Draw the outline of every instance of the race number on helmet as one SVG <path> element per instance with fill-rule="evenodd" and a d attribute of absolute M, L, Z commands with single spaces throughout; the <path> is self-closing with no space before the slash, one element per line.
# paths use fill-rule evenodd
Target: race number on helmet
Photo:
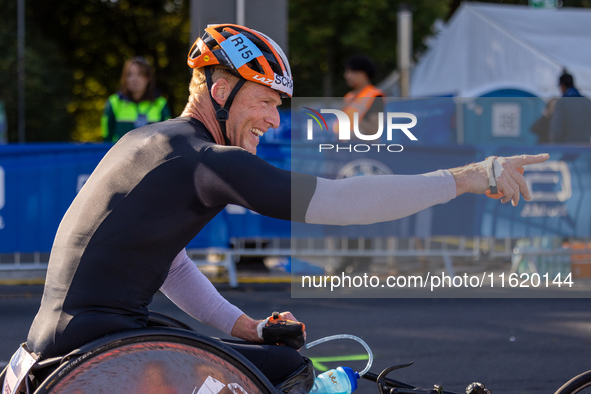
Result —
<path fill-rule="evenodd" d="M 243 79 L 267 86 L 277 91 L 284 97 L 291 97 L 293 93 L 293 80 L 289 64 L 285 55 L 281 49 L 274 41 L 264 34 L 246 27 L 232 24 L 212 25 L 205 29 L 205 33 L 202 38 L 198 38 L 189 52 L 187 63 L 192 68 L 220 65 L 228 68 L 230 72 Z"/>

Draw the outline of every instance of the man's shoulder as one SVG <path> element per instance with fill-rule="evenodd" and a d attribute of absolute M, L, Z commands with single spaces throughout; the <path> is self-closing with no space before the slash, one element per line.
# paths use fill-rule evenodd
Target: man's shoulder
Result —
<path fill-rule="evenodd" d="M 187 147 L 190 151 L 201 150 L 216 143 L 203 124 L 193 119 L 187 118 L 174 118 L 159 122 L 150 124 L 133 130 L 126 134 L 121 140 L 126 140 L 128 144 L 142 145 L 148 143 L 151 145 L 165 145 L 169 146 L 173 149 L 179 149 L 183 152 Z"/>
<path fill-rule="evenodd" d="M 202 123 L 195 119 L 187 117 L 177 117 L 161 122 L 152 124 L 144 127 L 154 126 L 152 127 L 162 133 L 182 134 L 206 141 L 214 142 L 213 138 L 207 128 Z"/>
<path fill-rule="evenodd" d="M 240 147 L 215 144 L 210 144 L 203 147 L 203 154 L 200 160 L 207 166 L 219 172 L 228 172 L 237 174 L 258 173 L 262 175 L 266 169 L 273 166 L 263 159 L 252 153 Z"/>
<path fill-rule="evenodd" d="M 262 160 L 262 159 L 246 150 L 240 147 L 234 146 L 229 146 L 212 143 L 207 145 L 205 149 L 208 155 L 217 158 L 216 160 L 226 161 L 243 160 Z"/>

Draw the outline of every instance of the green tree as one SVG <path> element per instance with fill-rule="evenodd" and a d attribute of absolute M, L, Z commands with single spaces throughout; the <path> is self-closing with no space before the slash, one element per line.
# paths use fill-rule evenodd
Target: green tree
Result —
<path fill-rule="evenodd" d="M 122 65 L 129 57 L 142 55 L 155 66 L 158 87 L 169 102 L 174 117 L 180 114 L 186 102 L 190 72 L 185 61 L 190 44 L 189 0 L 26 0 L 26 141 L 64 141 L 71 140 L 100 141 L 100 118 L 106 98 L 118 89 Z M 378 66 L 377 82 L 397 67 L 397 10 L 403 0 L 289 0 L 289 54 L 295 80 L 295 94 L 299 96 L 343 95 L 348 89 L 343 80 L 343 61 L 352 55 L 362 53 L 372 57 Z M 10 141 L 17 141 L 17 2 L 13 0 L 0 0 L 0 100 L 6 104 Z M 433 22 L 438 19 L 447 20 L 460 5 L 462 0 L 407 0 L 406 4 L 413 8 L 413 45 L 415 57 L 425 50 L 424 39 L 432 34 Z M 564 7 L 591 7 L 591 0 L 564 0 Z M 505 0 L 505 3 L 526 4 L 528 0 Z"/>
<path fill-rule="evenodd" d="M 426 48 L 423 40 L 433 34 L 432 27 L 437 18 L 446 22 L 459 7 L 463 0 L 289 0 L 289 53 L 295 80 L 294 93 L 299 96 L 341 96 L 349 90 L 343 79 L 344 68 L 343 63 L 350 55 L 364 54 L 374 59 L 377 66 L 376 82 L 386 77 L 388 73 L 397 68 L 397 13 L 399 5 L 406 4 L 413 10 L 413 46 L 415 61 Z M 556 0 L 565 7 L 591 7 L 591 0 Z M 528 5 L 528 0 L 479 0 L 484 2 Z"/>
<path fill-rule="evenodd" d="M 416 54 L 425 49 L 423 42 L 424 38 L 432 34 L 431 27 L 436 19 L 443 19 L 448 14 L 449 0 L 416 0 L 403 2 L 395 0 L 329 0 L 325 1 L 305 0 L 290 0 L 289 6 L 290 18 L 289 32 L 290 54 L 295 81 L 295 94 L 302 96 L 342 95 L 348 90 L 342 78 L 344 70 L 343 62 L 349 57 L 355 54 L 364 54 L 374 59 L 378 69 L 376 77 L 377 82 L 397 67 L 397 14 L 399 5 L 403 3 L 413 8 L 413 46 Z"/>
<path fill-rule="evenodd" d="M 27 141 L 45 141 L 68 140 L 74 124 L 73 119 L 65 109 L 72 98 L 71 89 L 71 72 L 55 41 L 43 34 L 36 24 L 30 22 L 25 24 L 26 28 L 25 67 L 25 83 L 26 133 Z M 0 58 L 0 101 L 5 102 L 8 124 L 8 135 L 9 141 L 18 141 L 17 83 L 18 79 L 17 58 L 17 1 L 0 0 Z"/>
<path fill-rule="evenodd" d="M 173 115 L 179 115 L 186 101 L 190 72 L 184 60 L 190 45 L 189 0 L 64 0 L 57 2 L 38 0 L 26 0 L 27 56 L 27 141 L 56 140 L 100 141 L 100 118 L 106 98 L 118 89 L 122 66 L 129 57 L 141 55 L 154 65 L 156 71 L 157 85 L 169 102 Z M 0 99 L 6 101 L 9 120 L 10 140 L 15 141 L 16 131 L 16 1 L 0 0 L 3 10 L 10 9 L 0 15 L 0 50 L 3 54 L 0 64 L 0 74 L 10 82 L 2 91 Z"/>
<path fill-rule="evenodd" d="M 63 47 L 73 72 L 73 100 L 67 108 L 75 119 L 76 126 L 72 135 L 75 140 L 100 140 L 99 121 L 107 96 L 118 90 L 122 66 L 127 59 L 134 56 L 143 56 L 155 67 L 157 84 L 163 95 L 168 98 L 174 116 L 179 114 L 186 100 L 189 75 L 182 54 L 187 52 L 190 31 L 188 1 L 176 0 L 69 0 L 56 3 L 37 0 L 34 15 L 42 30 L 53 37 Z M 48 20 L 42 16 L 52 14 L 57 16 Z"/>

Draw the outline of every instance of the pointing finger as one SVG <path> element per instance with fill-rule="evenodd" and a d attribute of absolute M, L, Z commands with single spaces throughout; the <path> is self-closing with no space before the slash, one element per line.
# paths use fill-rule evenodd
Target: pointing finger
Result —
<path fill-rule="evenodd" d="M 532 155 L 521 155 L 509 157 L 506 158 L 509 163 L 514 167 L 520 167 L 529 164 L 541 163 L 549 159 L 549 153 L 542 153 L 544 154 Z"/>

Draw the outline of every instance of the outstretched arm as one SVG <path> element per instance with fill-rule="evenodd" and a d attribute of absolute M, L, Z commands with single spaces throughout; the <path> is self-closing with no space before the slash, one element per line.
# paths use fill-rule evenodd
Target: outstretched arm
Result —
<path fill-rule="evenodd" d="M 394 175 L 362 176 L 336 180 L 318 178 L 316 189 L 309 203 L 305 218 L 306 223 L 337 225 L 369 224 L 400 219 L 413 214 L 436 204 L 447 202 L 456 196 L 456 186 L 452 174 L 446 169 L 425 174 L 415 175 Z"/>
<path fill-rule="evenodd" d="M 444 170 L 418 175 L 387 175 L 376 177 L 355 177 L 342 180 L 330 180 L 319 178 L 317 185 L 306 212 L 306 223 L 343 225 L 356 224 L 368 224 L 399 219 L 413 214 L 436 204 L 446 202 L 466 192 L 482 194 L 489 188 L 489 180 L 485 162 L 480 162 L 449 170 Z M 503 170 L 496 173 L 498 191 L 504 195 L 501 200 L 504 203 L 511 201 L 515 207 L 519 200 L 520 193 L 528 201 L 531 197 L 524 178 L 516 169 L 528 164 L 539 163 L 548 159 L 548 154 L 524 155 L 497 159 Z"/>
<path fill-rule="evenodd" d="M 316 224 L 344 225 L 359 224 L 369 224 L 394 220 L 408 216 L 434 205 L 446 202 L 465 192 L 484 193 L 488 188 L 488 175 L 483 163 L 476 163 L 449 170 L 441 170 L 425 174 L 413 175 L 388 175 L 357 177 L 338 180 L 331 180 L 279 169 L 240 148 L 214 146 L 208 149 L 195 173 L 195 182 L 197 195 L 204 205 L 236 204 L 270 217 Z M 502 202 L 512 200 L 516 205 L 520 192 L 527 199 L 531 198 L 524 179 L 514 168 L 529 164 L 542 162 L 548 159 L 548 154 L 531 156 L 527 155 L 508 158 L 497 158 L 505 171 L 498 178 L 498 188 L 504 195 Z"/>

